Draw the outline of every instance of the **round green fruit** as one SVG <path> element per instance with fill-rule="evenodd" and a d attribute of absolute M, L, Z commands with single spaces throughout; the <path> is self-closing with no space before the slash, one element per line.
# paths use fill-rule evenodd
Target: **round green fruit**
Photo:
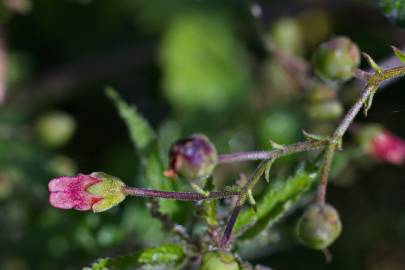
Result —
<path fill-rule="evenodd" d="M 340 234 L 342 229 L 342 226 L 339 215 L 336 209 L 332 206 L 328 204 L 313 204 L 306 210 L 299 220 L 297 227 L 297 234 L 300 240 L 306 245 L 314 249 L 321 250 L 326 248 L 332 244 L 336 240 Z"/>
<path fill-rule="evenodd" d="M 40 117 L 37 123 L 37 132 L 40 140 L 45 144 L 50 147 L 60 147 L 64 145 L 70 141 L 74 134 L 76 127 L 76 123 L 73 117 L 66 113 L 57 111 L 53 111 L 45 114 Z"/>
<path fill-rule="evenodd" d="M 334 81 L 339 80 L 343 81 L 353 78 L 360 63 L 360 52 L 356 44 L 346 37 L 336 37 L 320 45 L 314 53 L 312 61 L 316 73 L 321 79 Z"/>

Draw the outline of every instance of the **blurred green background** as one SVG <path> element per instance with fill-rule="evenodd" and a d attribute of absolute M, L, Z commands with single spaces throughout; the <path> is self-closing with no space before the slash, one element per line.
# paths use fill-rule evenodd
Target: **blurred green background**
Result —
<path fill-rule="evenodd" d="M 47 182 L 55 176 L 103 171 L 121 178 L 129 185 L 148 186 L 148 179 L 140 179 L 140 157 L 132 145 L 125 124 L 104 92 L 106 85 L 114 87 L 128 103 L 133 103 L 157 131 L 163 158 L 173 140 L 198 132 L 207 134 L 221 153 L 270 148 L 269 139 L 285 144 L 302 140 L 301 128 L 316 133 L 329 134 L 337 124 L 343 108 L 348 109 L 362 85 L 355 81 L 342 85 L 324 83 L 317 79 L 318 86 L 331 96 L 326 99 L 335 103 L 333 112 L 315 97 L 317 90 L 301 84 L 307 78 L 313 78 L 310 66 L 303 65 L 302 73 L 288 72 L 279 55 L 309 60 L 316 45 L 335 35 L 348 36 L 377 60 L 391 60 L 390 45 L 405 47 L 405 32 L 399 28 L 404 17 L 390 11 L 389 21 L 373 1 L 321 0 L 260 1 L 257 6 L 248 1 L 180 0 L 120 0 L 0 0 L 0 37 L 4 47 L 0 55 L 0 91 L 0 119 L 0 270 L 57 269 L 79 269 L 100 257 L 121 254 L 161 242 L 164 238 L 158 222 L 152 219 L 144 206 L 145 200 L 132 198 L 116 208 L 101 214 L 54 210 L 48 203 Z M 279 269 L 336 269 L 405 270 L 405 167 L 376 163 L 359 150 L 352 134 L 347 134 L 347 153 L 340 156 L 341 165 L 334 174 L 328 198 L 339 210 L 345 227 L 342 236 L 331 249 L 334 261 L 325 265 L 323 255 L 299 245 L 293 229 L 300 210 L 289 215 L 260 238 L 260 247 L 247 245 L 240 250 L 243 258 Z M 398 81 L 387 86 L 379 93 L 367 119 L 360 115 L 358 123 L 378 122 L 399 136 L 405 138 L 405 126 L 402 119 L 405 115 L 405 81 Z M 242 163 L 221 167 L 216 172 L 217 186 L 231 183 L 240 172 L 250 173 L 254 164 Z M 297 162 L 296 156 L 279 161 L 276 174 L 286 175 Z M 270 41 L 277 48 L 275 53 L 267 48 Z"/>

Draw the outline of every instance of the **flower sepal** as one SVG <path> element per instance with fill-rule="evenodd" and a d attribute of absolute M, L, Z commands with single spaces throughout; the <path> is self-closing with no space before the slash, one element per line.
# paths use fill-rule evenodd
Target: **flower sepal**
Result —
<path fill-rule="evenodd" d="M 88 187 L 86 191 L 91 194 L 102 197 L 103 199 L 92 206 L 92 210 L 95 212 L 102 212 L 107 210 L 117 205 L 125 199 L 126 195 L 123 189 L 125 185 L 119 178 L 107 174 L 102 172 L 95 172 L 90 175 L 102 181 Z"/>

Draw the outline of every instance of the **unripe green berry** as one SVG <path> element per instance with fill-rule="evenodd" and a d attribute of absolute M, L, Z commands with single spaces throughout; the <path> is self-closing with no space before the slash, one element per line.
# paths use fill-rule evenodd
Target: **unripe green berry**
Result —
<path fill-rule="evenodd" d="M 201 264 L 199 268 L 199 270 L 239 270 L 240 268 L 238 263 L 233 255 L 229 252 L 216 250 L 217 251 L 211 251 L 207 252 L 203 255 Z"/>
<path fill-rule="evenodd" d="M 40 117 L 38 121 L 36 126 L 38 135 L 40 140 L 45 144 L 50 147 L 55 147 L 55 148 L 63 146 L 70 141 L 74 134 L 76 127 L 76 123 L 73 117 L 66 113 L 57 111 L 53 111 L 45 114 Z"/>
<path fill-rule="evenodd" d="M 333 120 L 339 118 L 343 113 L 343 107 L 341 103 L 339 101 L 335 100 L 328 100 L 330 101 L 326 101 L 309 105 L 307 111 L 310 118 L 316 120 Z"/>
<path fill-rule="evenodd" d="M 205 135 L 197 134 L 188 138 L 177 141 L 171 147 L 169 153 L 169 169 L 165 171 L 165 175 L 171 177 L 176 177 L 177 175 L 188 180 L 193 180 L 210 176 L 218 163 L 218 155 L 215 147 Z"/>
<path fill-rule="evenodd" d="M 333 243 L 337 239 L 340 234 L 342 229 L 342 225 L 337 210 L 332 206 L 328 204 L 313 204 L 306 210 L 299 220 L 297 227 L 297 234 L 300 240 L 306 245 L 312 248 L 319 250 L 325 249 Z"/>
<path fill-rule="evenodd" d="M 287 17 L 283 17 L 274 23 L 271 28 L 271 36 L 272 40 L 279 49 L 286 53 L 294 55 L 300 54 L 303 48 L 303 38 L 301 29 L 298 21 L 293 18 Z"/>
<path fill-rule="evenodd" d="M 360 52 L 356 44 L 346 37 L 336 37 L 320 45 L 315 52 L 313 56 L 313 64 L 316 74 L 324 80 L 347 80 L 351 78 L 355 75 L 356 70 L 360 63 Z"/>
<path fill-rule="evenodd" d="M 309 90 L 308 97 L 308 101 L 312 103 L 317 103 L 329 100 L 331 100 L 335 99 L 337 95 L 337 91 L 336 91 L 326 84 L 321 83 L 317 83 Z"/>

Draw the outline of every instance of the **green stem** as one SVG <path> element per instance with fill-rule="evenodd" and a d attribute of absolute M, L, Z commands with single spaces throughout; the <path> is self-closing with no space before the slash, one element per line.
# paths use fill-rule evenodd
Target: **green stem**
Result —
<path fill-rule="evenodd" d="M 317 202 L 322 204 L 325 203 L 325 199 L 327 190 L 328 178 L 334 155 L 336 148 L 341 141 L 344 135 L 352 122 L 366 102 L 371 95 L 373 95 L 383 81 L 402 76 L 405 76 L 405 66 L 400 66 L 385 70 L 371 74 L 367 81 L 367 85 L 360 95 L 357 101 L 353 105 L 347 113 L 336 129 L 331 138 L 328 145 L 325 155 L 321 170 L 320 180 L 317 193 Z"/>

